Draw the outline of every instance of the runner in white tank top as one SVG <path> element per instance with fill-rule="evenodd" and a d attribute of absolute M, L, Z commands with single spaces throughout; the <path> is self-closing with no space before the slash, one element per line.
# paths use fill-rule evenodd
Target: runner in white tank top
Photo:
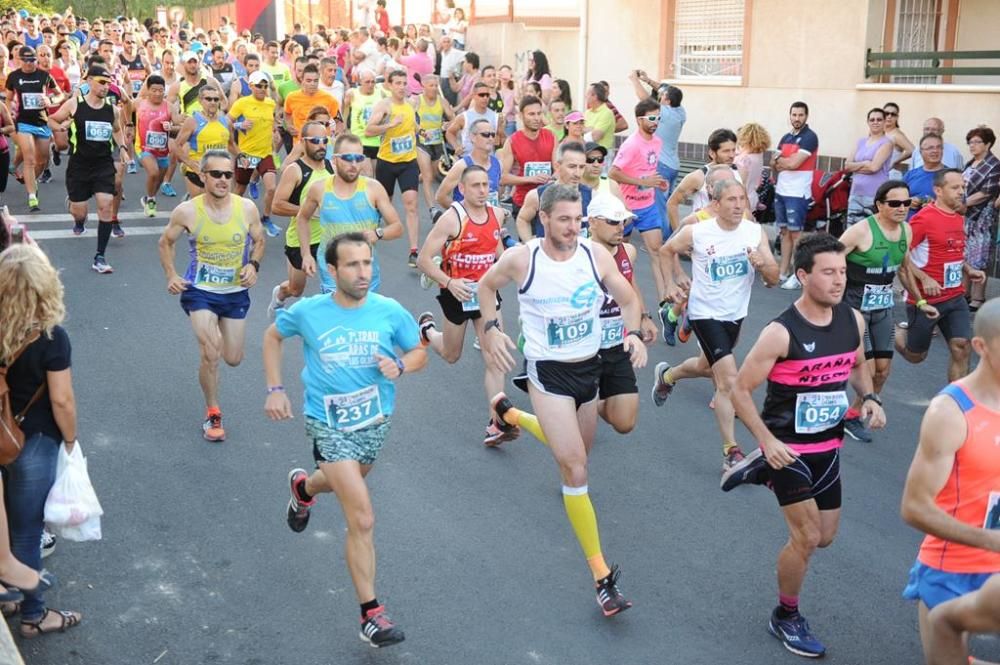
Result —
<path fill-rule="evenodd" d="M 495 301 L 497 290 L 510 283 L 521 285 L 518 292 L 529 377 L 528 391 L 539 426 L 536 436 L 547 443 L 560 469 L 565 509 L 595 581 L 597 599 L 606 617 L 631 607 L 617 586 L 619 571 L 607 565 L 602 552 L 596 517 L 587 488 L 587 456 L 596 430 L 598 383 L 601 372 L 599 352 L 601 342 L 600 313 L 606 291 L 620 305 L 626 332 L 623 346 L 636 368 L 645 365 L 646 351 L 639 332 L 642 306 L 632 286 L 621 273 L 608 249 L 579 237 L 584 209 L 578 187 L 554 184 L 546 188 L 539 205 L 539 217 L 545 232 L 543 237 L 505 251 L 479 283 L 480 310 L 485 323 L 482 344 L 485 361 L 505 373 L 513 368 L 513 341 L 499 329 Z M 493 399 L 498 418 L 531 430 L 502 392 Z"/>

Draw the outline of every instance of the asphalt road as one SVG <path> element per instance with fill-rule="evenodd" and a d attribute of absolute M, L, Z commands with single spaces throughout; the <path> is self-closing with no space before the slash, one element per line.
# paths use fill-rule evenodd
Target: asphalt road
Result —
<path fill-rule="evenodd" d="M 223 367 L 221 396 L 228 441 L 209 445 L 200 436 L 204 407 L 197 381 L 198 350 L 177 298 L 167 294 L 155 244 L 165 219 L 125 221 L 128 238 L 113 239 L 107 255 L 115 274 L 103 276 L 89 270 L 96 240 L 94 222 L 82 238 L 71 237 L 61 168 L 41 192 L 42 214 L 24 215 L 23 190 L 12 179 L 8 199 L 63 273 L 83 450 L 105 511 L 103 542 L 81 544 L 62 542 L 46 563 L 62 581 L 50 603 L 84 612 L 84 624 L 67 634 L 19 642 L 30 665 L 349 664 L 440 664 L 739 663 L 748 665 L 798 662 L 765 632 L 776 598 L 775 557 L 787 534 L 774 498 L 763 488 L 744 488 L 727 495 L 719 491 L 720 450 L 707 381 L 684 382 L 661 410 L 650 402 L 651 366 L 663 358 L 675 363 L 696 352 L 694 345 L 654 346 L 640 380 L 642 407 L 636 431 L 621 437 L 602 424 L 592 458 L 590 485 L 607 558 L 623 566 L 622 587 L 635 608 L 609 621 L 597 609 L 586 565 L 565 516 L 555 464 L 545 448 L 526 435 L 498 450 L 481 445 L 485 415 L 481 359 L 467 340 L 465 357 L 452 367 L 433 355 L 427 370 L 401 380 L 394 430 L 370 479 L 377 515 L 378 595 L 407 634 L 405 643 L 376 652 L 358 639 L 358 607 L 342 556 L 344 522 L 334 499 L 325 496 L 305 533 L 295 534 L 285 525 L 288 469 L 313 462 L 300 419 L 276 424 L 265 419 L 261 343 L 270 288 L 286 274 L 281 242 L 270 240 L 250 312 L 245 362 L 238 368 Z M 845 498 L 842 526 L 835 544 L 815 555 L 802 597 L 802 610 L 827 646 L 829 663 L 896 665 L 921 662 L 915 607 L 899 597 L 921 536 L 900 522 L 897 506 L 924 407 L 945 381 L 945 345 L 937 339 L 929 361 L 914 367 L 897 358 L 885 397 L 890 426 L 868 445 L 847 441 L 843 462 Z M 405 242 L 396 241 L 381 250 L 384 290 L 414 313 L 439 307 L 405 263 Z M 744 354 L 764 323 L 792 301 L 794 293 L 757 288 L 738 355 Z M 283 377 L 298 410 L 301 353 L 295 343 L 288 344 Z M 125 211 L 138 211 L 142 176 L 127 176 Z M 980 655 L 1000 659 L 1000 642 L 985 638 L 974 645 Z M 640 253 L 638 277 L 651 293 L 648 257 Z M 512 292 L 504 304 L 508 323 L 514 323 Z M 510 387 L 508 393 L 523 407 L 527 397 Z M 750 436 L 738 427 L 738 437 L 749 450 Z M 179 199 L 160 199 L 164 212 Z"/>

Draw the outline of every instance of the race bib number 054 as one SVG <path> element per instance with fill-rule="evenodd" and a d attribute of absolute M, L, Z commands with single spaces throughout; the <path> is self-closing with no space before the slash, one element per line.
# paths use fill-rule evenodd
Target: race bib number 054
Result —
<path fill-rule="evenodd" d="M 842 391 L 830 392 L 801 393 L 797 395 L 795 411 L 795 431 L 799 434 L 815 434 L 831 428 L 838 424 L 846 414 L 849 404 L 846 392 Z"/>

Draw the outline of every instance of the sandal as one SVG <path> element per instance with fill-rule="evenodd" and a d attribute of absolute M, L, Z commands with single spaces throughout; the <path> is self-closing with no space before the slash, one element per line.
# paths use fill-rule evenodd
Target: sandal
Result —
<path fill-rule="evenodd" d="M 30 621 L 22 620 L 20 624 L 20 634 L 23 639 L 32 639 L 41 635 L 45 634 L 58 632 L 62 633 L 79 624 L 82 618 L 79 614 L 63 610 L 54 610 L 47 607 L 42 616 L 36 621 Z M 61 621 L 58 626 L 44 628 L 42 624 L 50 614 L 55 614 L 60 617 Z"/>
<path fill-rule="evenodd" d="M 15 585 L 0 579 L 0 585 L 7 587 L 9 591 L 13 591 L 22 597 L 15 598 L 7 598 L 0 594 L 0 603 L 5 602 L 21 602 L 24 593 L 31 595 L 37 595 L 46 591 L 52 587 L 56 581 L 55 576 L 44 570 L 39 573 L 39 578 L 38 582 L 34 587 L 27 589 Z"/>

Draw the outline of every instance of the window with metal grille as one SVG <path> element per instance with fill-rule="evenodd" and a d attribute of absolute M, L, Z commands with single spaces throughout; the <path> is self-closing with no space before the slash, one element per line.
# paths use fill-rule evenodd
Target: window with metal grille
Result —
<path fill-rule="evenodd" d="M 895 52 L 914 52 L 938 50 L 938 38 L 941 22 L 941 0 L 899 0 L 895 34 Z M 924 76 L 902 75 L 892 77 L 892 83 L 903 83 L 932 84 L 939 82 L 936 76 Z M 930 60 L 897 60 L 893 65 L 916 67 L 933 65 Z"/>
<path fill-rule="evenodd" d="M 744 0 L 676 0 L 674 47 L 674 60 L 675 66 L 674 75 L 678 78 L 705 78 L 731 80 L 742 80 L 745 4 Z"/>

